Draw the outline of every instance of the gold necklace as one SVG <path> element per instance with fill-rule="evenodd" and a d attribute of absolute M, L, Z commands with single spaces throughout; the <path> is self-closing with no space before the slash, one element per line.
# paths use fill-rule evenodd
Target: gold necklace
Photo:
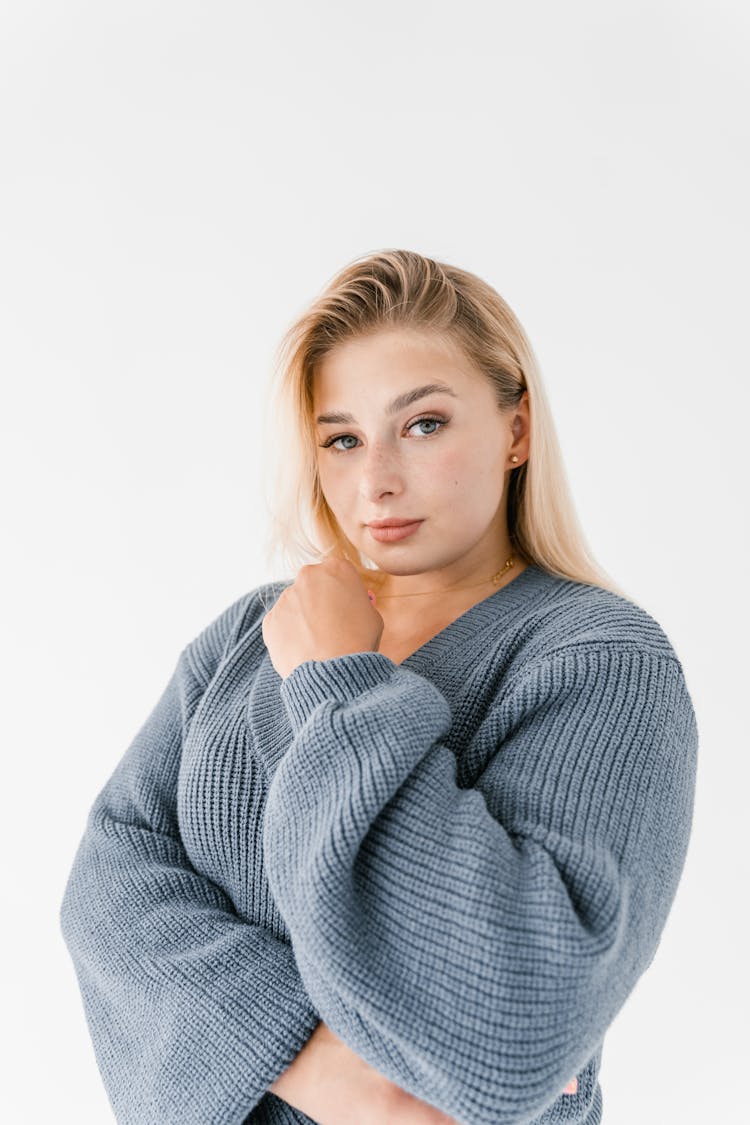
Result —
<path fill-rule="evenodd" d="M 514 566 L 514 561 L 513 554 L 506 561 L 502 569 L 488 579 L 478 583 L 467 586 L 457 587 L 450 587 L 443 590 L 418 592 L 413 594 L 389 595 L 376 595 L 382 599 L 389 599 L 399 597 L 410 597 L 441 593 L 457 590 L 461 590 L 475 588 L 490 582 L 497 584 L 504 573 Z"/>

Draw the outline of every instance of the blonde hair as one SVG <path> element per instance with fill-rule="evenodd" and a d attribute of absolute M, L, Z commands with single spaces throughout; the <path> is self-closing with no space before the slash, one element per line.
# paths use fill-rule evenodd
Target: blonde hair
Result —
<path fill-rule="evenodd" d="M 303 566 L 333 555 L 351 562 L 377 594 L 381 572 L 366 566 L 365 558 L 343 533 L 321 490 L 317 467 L 317 444 L 313 414 L 313 378 L 316 365 L 338 343 L 391 327 L 434 333 L 455 343 L 492 384 L 500 411 L 514 410 L 527 389 L 530 418 L 529 460 L 511 471 L 507 499 L 507 528 L 514 554 L 557 576 L 602 587 L 634 602 L 597 564 L 588 547 L 571 498 L 561 452 L 538 363 L 521 324 L 506 302 L 489 284 L 470 272 L 407 250 L 390 249 L 359 257 L 339 271 L 283 335 L 274 358 L 275 383 L 263 435 L 273 434 L 265 464 L 271 464 L 272 503 L 266 490 L 265 503 L 270 519 L 265 555 L 267 565 L 276 566 L 275 555 L 293 576 Z"/>

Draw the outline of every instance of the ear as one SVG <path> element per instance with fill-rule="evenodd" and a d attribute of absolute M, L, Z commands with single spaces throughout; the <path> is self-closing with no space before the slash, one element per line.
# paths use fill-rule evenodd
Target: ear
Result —
<path fill-rule="evenodd" d="M 525 391 L 513 416 L 511 427 L 513 438 L 514 444 L 530 432 L 530 426 L 528 402 L 528 391 Z"/>

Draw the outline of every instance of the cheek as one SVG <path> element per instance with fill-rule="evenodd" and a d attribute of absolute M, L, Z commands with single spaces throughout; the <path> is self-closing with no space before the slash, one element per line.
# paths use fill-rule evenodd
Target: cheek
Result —
<path fill-rule="evenodd" d="M 475 488 L 479 487 L 484 491 L 502 493 L 504 478 L 503 444 L 492 434 L 482 434 L 470 450 L 466 454 L 463 464 L 465 475 L 473 479 Z"/>
<path fill-rule="evenodd" d="M 332 511 L 346 507 L 347 503 L 356 493 L 356 477 L 351 472 L 337 471 L 335 465 L 319 463 L 318 468 L 318 475 L 323 495 Z"/>
<path fill-rule="evenodd" d="M 335 474 L 328 473 L 319 461 L 318 466 L 318 477 L 320 488 L 327 502 L 332 506 L 331 501 L 335 499 L 336 493 Z"/>
<path fill-rule="evenodd" d="M 428 488 L 432 486 L 446 493 L 469 495 L 476 491 L 477 475 L 481 462 L 471 450 L 455 449 L 444 453 L 425 467 L 425 483 Z"/>
<path fill-rule="evenodd" d="M 504 482 L 501 463 L 495 447 L 478 446 L 470 449 L 453 450 L 435 461 L 424 481 L 425 495 L 439 495 L 450 507 L 452 513 L 468 526 L 492 516 L 501 500 Z"/>

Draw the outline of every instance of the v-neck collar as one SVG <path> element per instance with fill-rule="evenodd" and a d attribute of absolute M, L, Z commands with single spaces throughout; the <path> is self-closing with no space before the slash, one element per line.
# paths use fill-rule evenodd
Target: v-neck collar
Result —
<path fill-rule="evenodd" d="M 402 661 L 400 667 L 432 674 L 435 667 L 457 668 L 466 657 L 461 655 L 467 644 L 486 628 L 502 629 L 505 622 L 531 603 L 557 579 L 537 566 L 530 564 L 509 583 L 469 608 Z M 269 780 L 288 747 L 292 729 L 279 695 L 281 682 L 261 641 L 259 630 L 253 630 L 261 664 L 254 674 L 245 711 L 253 745 L 260 751 L 260 760 Z"/>
<path fill-rule="evenodd" d="M 554 580 L 554 576 L 530 562 L 523 571 L 510 582 L 470 607 L 401 661 L 400 667 L 422 667 L 439 661 L 466 641 L 476 636 L 477 631 L 490 624 L 499 624 L 506 615 L 512 614 L 515 609 L 527 602 Z"/>

